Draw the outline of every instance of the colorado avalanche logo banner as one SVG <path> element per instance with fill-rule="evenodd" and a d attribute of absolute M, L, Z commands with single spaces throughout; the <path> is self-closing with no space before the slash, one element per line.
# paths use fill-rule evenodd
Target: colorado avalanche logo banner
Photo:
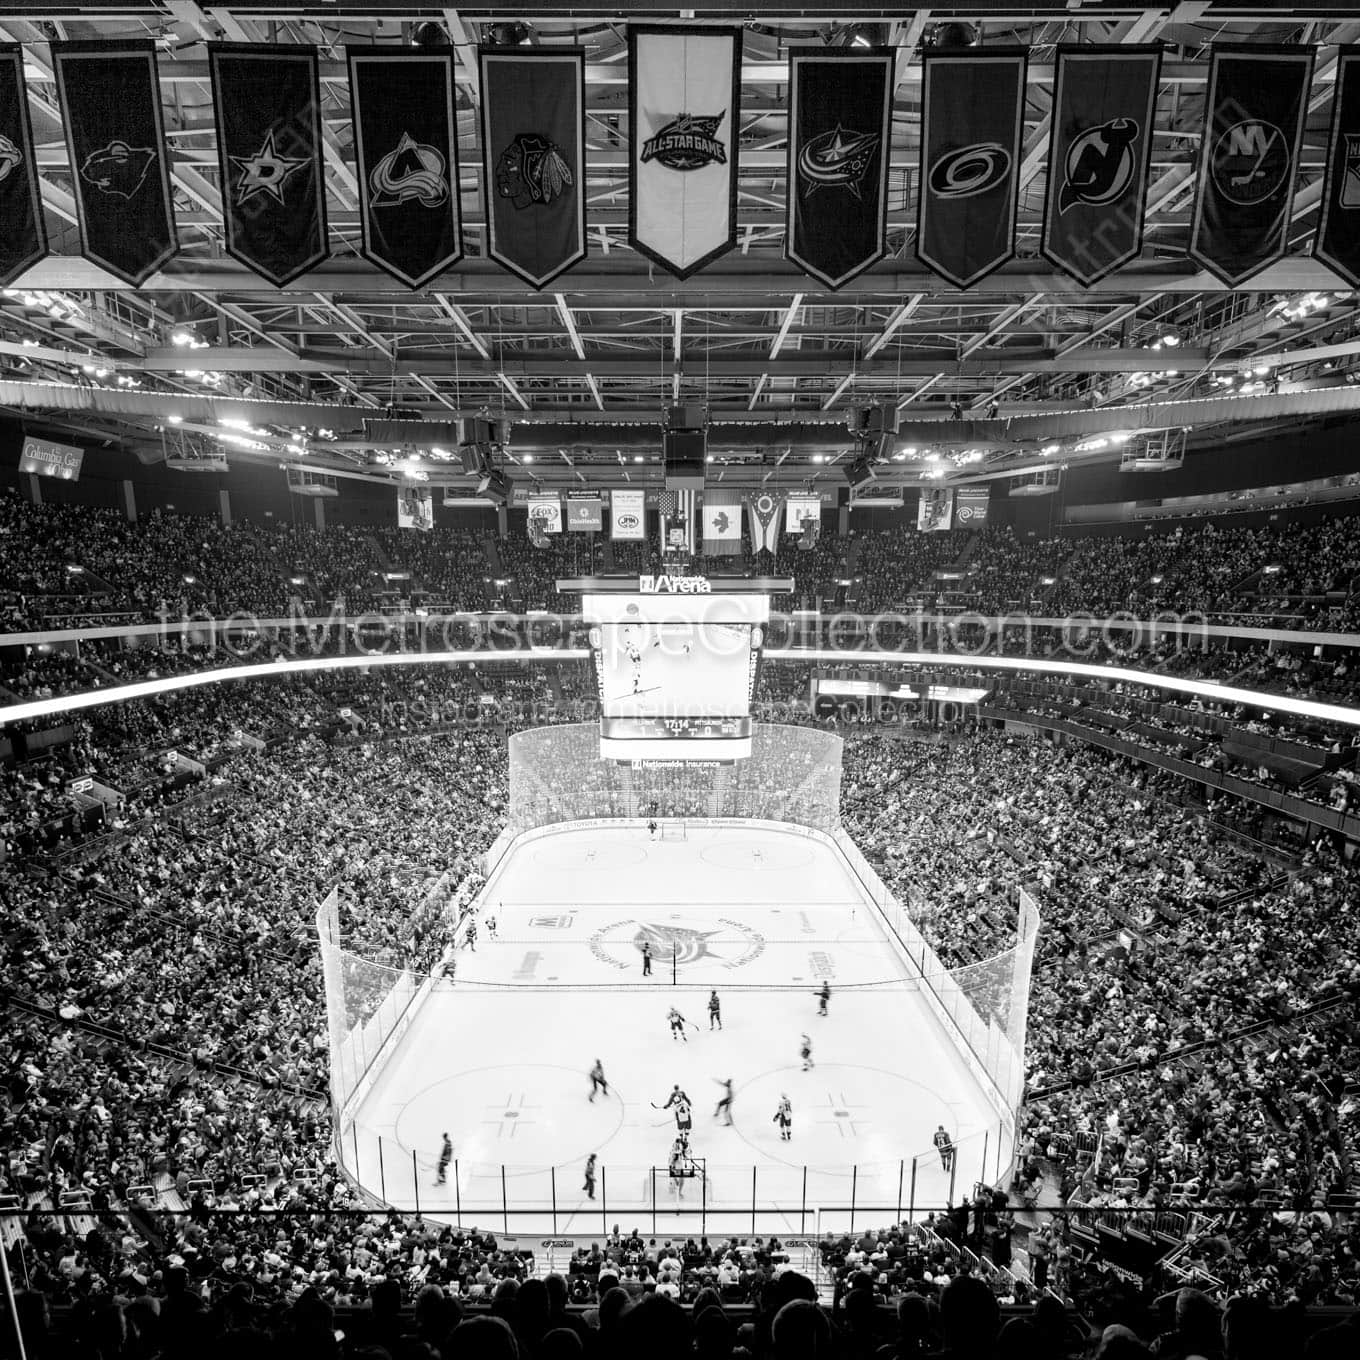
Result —
<path fill-rule="evenodd" d="M 0 45 L 0 286 L 6 285 L 48 252 L 23 71 L 23 51 L 19 45 Z"/>
<path fill-rule="evenodd" d="M 1347 46 L 1340 49 L 1336 73 L 1331 133 L 1327 157 L 1326 180 L 1313 253 L 1350 285 L 1360 287 L 1360 47 Z"/>
<path fill-rule="evenodd" d="M 1026 79 L 1026 55 L 1023 50 L 995 49 L 987 51 L 927 52 L 923 67 L 922 119 L 916 254 L 920 260 L 960 290 L 975 284 L 1013 256 L 1015 243 L 1015 218 Z"/>
<path fill-rule="evenodd" d="M 215 109 L 227 252 L 276 286 L 282 287 L 327 258 L 329 251 L 321 157 L 322 143 L 317 56 L 313 47 L 253 44 L 209 44 L 208 53 Z"/>
<path fill-rule="evenodd" d="M 104 44 L 52 43 L 53 63 L 67 142 L 82 250 L 87 258 L 125 282 L 137 286 L 175 254 L 178 246 L 172 209 L 154 45 L 148 41 Z"/>
<path fill-rule="evenodd" d="M 540 288 L 586 257 L 584 193 L 584 51 L 572 48 L 531 51 L 516 49 L 481 49 L 479 59 L 482 100 L 482 141 L 487 211 L 487 254 L 533 287 Z"/>
<path fill-rule="evenodd" d="M 1213 49 L 1206 100 L 1206 112 L 1188 254 L 1231 288 L 1285 254 L 1294 183 L 1313 61 L 1312 48 L 1219 45 Z"/>
<path fill-rule="evenodd" d="M 654 27 L 636 26 L 629 28 L 630 106 L 630 244 L 679 278 L 685 278 L 735 246 L 740 92 L 741 29 L 729 28 Z"/>
<path fill-rule="evenodd" d="M 859 48 L 837 50 L 793 48 L 790 52 L 789 112 L 785 257 L 830 289 L 837 289 L 885 256 L 887 185 L 895 56 L 891 49 Z"/>
<path fill-rule="evenodd" d="M 352 117 L 359 188 L 363 255 L 410 287 L 419 288 L 463 258 L 452 50 L 395 52 L 390 49 L 348 49 Z"/>
<path fill-rule="evenodd" d="M 1090 286 L 1139 254 L 1143 237 L 1143 219 L 1160 64 L 1160 47 L 1059 47 L 1053 102 L 1042 254 L 1084 286 Z"/>

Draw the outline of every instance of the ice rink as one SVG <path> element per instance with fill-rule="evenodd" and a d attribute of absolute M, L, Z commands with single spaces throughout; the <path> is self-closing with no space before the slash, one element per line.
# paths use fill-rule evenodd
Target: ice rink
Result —
<path fill-rule="evenodd" d="M 486 889 L 475 948 L 458 953 L 455 981 L 436 985 L 342 1135 L 347 1167 L 387 1202 L 514 1232 L 583 1232 L 620 1222 L 644 1226 L 655 1209 L 659 1230 L 808 1232 L 847 1222 L 891 1221 L 898 1208 L 943 1206 L 951 1186 L 931 1137 L 942 1124 L 958 1146 L 955 1199 L 1005 1166 L 1011 1149 L 998 1117 L 929 1010 L 913 972 L 836 849 L 797 829 L 737 823 L 686 827 L 687 840 L 651 840 L 644 828 L 611 826 L 553 832 L 512 848 Z M 666 1171 L 676 1123 L 663 1105 L 676 1083 L 693 1099 L 692 1153 L 707 1173 L 702 1181 L 672 1182 Z M 722 1080 L 732 1078 L 735 1095 L 730 1128 L 714 1116 Z M 782 1142 L 773 1116 L 784 1093 L 793 1106 L 793 1139 Z M 435 1163 L 445 1130 L 455 1146 L 446 1184 L 436 1184 Z M 598 1057 L 610 1090 L 591 1101 L 588 1072 Z M 593 1202 L 583 1189 L 583 1167 L 592 1152 L 600 1165 Z M 672 1037 L 666 1018 L 673 1005 L 687 1018 L 683 1041 Z M 717 988 L 723 1028 L 710 1025 L 708 998 Z M 831 984 L 829 1015 L 819 1017 L 816 991 Z M 802 1070 L 802 1035 L 811 1038 L 813 1067 Z M 643 942 L 653 954 L 651 977 L 643 976 Z"/>

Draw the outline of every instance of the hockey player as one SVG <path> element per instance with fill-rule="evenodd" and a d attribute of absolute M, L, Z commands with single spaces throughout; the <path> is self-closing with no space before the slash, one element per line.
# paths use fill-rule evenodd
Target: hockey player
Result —
<path fill-rule="evenodd" d="M 651 975 L 652 969 L 652 953 L 649 941 L 644 940 L 641 951 L 643 964 L 642 972 L 644 977 Z"/>
<path fill-rule="evenodd" d="M 438 1160 L 436 1184 L 442 1185 L 446 1183 L 447 1170 L 453 1154 L 453 1147 L 448 1132 L 441 1134 L 442 1142 Z"/>
<path fill-rule="evenodd" d="M 677 1105 L 690 1105 L 690 1097 L 675 1083 L 666 1103 L 658 1108 L 669 1109 Z"/>
<path fill-rule="evenodd" d="M 658 825 L 654 818 L 647 822 L 647 828 L 649 832 L 649 839 L 655 840 L 658 828 Z"/>
<path fill-rule="evenodd" d="M 802 1061 L 802 1070 L 806 1071 L 812 1068 L 814 1065 L 811 1055 L 812 1051 L 810 1036 L 805 1033 L 802 1036 L 800 1050 Z"/>
<path fill-rule="evenodd" d="M 828 1006 L 831 993 L 829 985 L 829 982 L 824 982 L 822 987 L 817 994 L 818 1000 L 818 1015 L 825 1018 L 828 1014 Z"/>
<path fill-rule="evenodd" d="M 950 1136 L 941 1123 L 937 1128 L 932 1140 L 940 1155 L 943 1170 L 950 1171 L 953 1164 L 955 1149 Z"/>
<path fill-rule="evenodd" d="M 724 1089 L 724 1095 L 717 1104 L 714 1115 L 715 1119 L 725 1116 L 724 1123 L 729 1127 L 733 1125 L 731 1110 L 733 1098 L 733 1080 L 729 1077 L 718 1082 Z"/>
<path fill-rule="evenodd" d="M 590 1103 L 594 1102 L 597 1092 L 602 1092 L 607 1098 L 609 1094 L 609 1088 L 604 1073 L 601 1061 L 597 1058 L 590 1072 L 591 1088 L 589 1099 Z"/>
<path fill-rule="evenodd" d="M 791 1103 L 787 1094 L 782 1094 L 773 1120 L 779 1127 L 781 1141 L 791 1141 L 791 1132 L 792 1114 Z"/>
<path fill-rule="evenodd" d="M 477 931 L 475 918 L 469 921 L 465 937 L 465 947 L 476 953 L 476 941 Z"/>
<path fill-rule="evenodd" d="M 583 1190 L 592 1201 L 595 1197 L 596 1163 L 598 1154 L 590 1153 L 585 1164 Z"/>
<path fill-rule="evenodd" d="M 486 921 L 486 929 L 488 939 L 494 942 L 497 937 L 497 923 L 495 915 L 489 915 Z"/>
<path fill-rule="evenodd" d="M 685 1026 L 689 1023 L 677 1008 L 671 1007 L 668 1013 L 668 1017 L 673 1041 L 677 1038 L 683 1039 L 687 1043 L 687 1036 L 685 1032 Z"/>
<path fill-rule="evenodd" d="M 710 1019 L 710 1031 L 716 1028 L 721 1031 L 723 1027 L 721 1017 L 721 1010 L 720 1001 L 716 989 L 713 989 L 708 1000 L 708 1011 Z"/>

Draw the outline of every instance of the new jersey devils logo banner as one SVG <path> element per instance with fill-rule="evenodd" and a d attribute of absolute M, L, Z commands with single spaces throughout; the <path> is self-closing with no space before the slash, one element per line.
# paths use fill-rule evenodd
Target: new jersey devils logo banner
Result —
<path fill-rule="evenodd" d="M 832 290 L 841 286 L 886 255 L 886 207 L 894 59 L 892 50 L 872 48 L 837 50 L 793 48 L 790 52 L 790 76 L 785 257 Z"/>
<path fill-rule="evenodd" d="M 1059 47 L 1049 150 L 1047 192 L 1042 244 L 1043 256 L 1087 287 L 1138 255 L 1142 245 L 1144 209 L 1160 63 L 1160 47 Z"/>
<path fill-rule="evenodd" d="M 482 147 L 487 209 L 487 254 L 529 284 L 538 289 L 586 257 L 584 190 L 584 50 L 580 49 L 513 49 L 481 49 L 479 58 L 482 99 Z"/>
<path fill-rule="evenodd" d="M 1348 46 L 1340 49 L 1336 73 L 1331 133 L 1327 158 L 1326 178 L 1319 222 L 1315 236 L 1314 253 L 1351 286 L 1360 286 L 1360 47 Z"/>
<path fill-rule="evenodd" d="M 1311 49 L 1221 45 L 1213 48 L 1206 102 L 1206 115 L 1188 254 L 1231 288 L 1284 255 L 1313 58 Z"/>
<path fill-rule="evenodd" d="M 735 245 L 740 93 L 741 29 L 634 26 L 629 29 L 630 107 L 630 242 L 635 249 L 684 279 Z"/>
<path fill-rule="evenodd" d="M 209 44 L 208 51 L 215 109 L 227 252 L 280 288 L 326 259 L 329 253 L 324 188 L 317 57 L 313 47 L 253 44 Z"/>
<path fill-rule="evenodd" d="M 916 254 L 921 261 L 958 288 L 968 288 L 1013 256 L 1027 58 L 1024 50 L 998 49 L 963 53 L 928 52 L 923 65 L 922 120 Z"/>
<path fill-rule="evenodd" d="M 390 49 L 348 49 L 352 120 L 360 195 L 360 215 L 364 256 L 412 288 L 418 288 L 463 258 L 460 206 L 454 87 L 454 56 L 452 50 L 395 52 Z"/>
<path fill-rule="evenodd" d="M 154 46 L 151 42 L 101 43 L 53 43 L 51 49 L 67 142 L 82 250 L 87 258 L 129 284 L 138 285 L 176 253 L 178 246 L 172 210 Z"/>
<path fill-rule="evenodd" d="M 23 51 L 19 45 L 0 45 L 0 286 L 6 285 L 48 252 L 23 71 Z"/>

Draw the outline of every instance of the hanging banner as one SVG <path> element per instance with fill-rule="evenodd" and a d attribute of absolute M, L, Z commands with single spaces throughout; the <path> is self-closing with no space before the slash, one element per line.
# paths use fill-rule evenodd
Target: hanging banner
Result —
<path fill-rule="evenodd" d="M 1360 46 L 1340 47 L 1337 63 L 1330 139 L 1327 152 L 1326 177 L 1313 253 L 1351 286 L 1360 286 Z"/>
<path fill-rule="evenodd" d="M 960 487 L 954 493 L 955 498 L 953 527 L 964 529 L 982 529 L 987 523 L 990 494 L 988 487 Z"/>
<path fill-rule="evenodd" d="M 1284 255 L 1313 59 L 1312 48 L 1217 45 L 1213 48 L 1206 99 L 1206 113 L 1188 255 L 1231 288 Z"/>
<path fill-rule="evenodd" d="M 681 279 L 687 277 L 735 246 L 738 155 L 736 136 L 740 111 L 740 67 L 743 32 L 738 28 L 659 27 L 635 25 L 629 27 L 630 189 L 630 245 Z"/>
<path fill-rule="evenodd" d="M 411 288 L 418 288 L 462 259 L 463 249 L 459 194 L 454 56 L 452 49 L 404 51 L 349 48 L 348 61 L 363 255 Z"/>
<path fill-rule="evenodd" d="M 584 190 L 584 51 L 576 48 L 526 49 L 481 49 L 479 59 L 482 100 L 482 147 L 487 206 L 487 252 L 491 258 L 537 289 L 586 257 Z"/>
<path fill-rule="evenodd" d="M 696 492 L 688 489 L 674 490 L 666 489 L 659 492 L 658 501 L 662 549 L 663 553 L 678 553 L 693 555 L 695 548 L 695 530 Z"/>
<path fill-rule="evenodd" d="M 208 52 L 215 110 L 227 252 L 277 287 L 282 287 L 328 258 L 329 250 L 325 204 L 317 56 L 312 47 L 209 43 Z"/>
<path fill-rule="evenodd" d="M 530 524 L 537 524 L 542 533 L 560 534 L 563 530 L 562 510 L 560 497 L 554 494 L 550 495 L 530 495 L 527 505 L 527 517 Z"/>
<path fill-rule="evenodd" d="M 610 492 L 611 538 L 615 540 L 640 541 L 645 537 L 645 490 L 615 489 Z"/>
<path fill-rule="evenodd" d="M 927 51 L 923 64 L 922 119 L 916 254 L 921 261 L 957 288 L 969 288 L 1011 258 L 1015 247 L 1015 223 L 1026 79 L 1026 54 L 1023 50 L 999 49 L 952 52 Z"/>
<path fill-rule="evenodd" d="M 569 531 L 585 531 L 600 532 L 603 526 L 602 516 L 603 504 L 599 495 L 578 497 L 569 495 L 567 503 L 567 527 Z"/>
<path fill-rule="evenodd" d="M 1058 47 L 1049 148 L 1046 203 L 1041 251 L 1048 260 L 1087 287 L 1139 255 L 1143 238 L 1143 215 L 1147 187 L 1161 55 L 1160 47 Z"/>
<path fill-rule="evenodd" d="M 1 44 L 0 49 L 0 286 L 5 286 L 45 255 L 48 250 L 23 69 L 23 48 L 16 44 Z"/>
<path fill-rule="evenodd" d="M 703 550 L 706 555 L 715 556 L 739 555 L 741 551 L 742 532 L 741 517 L 743 496 L 740 491 L 717 488 L 703 492 Z"/>
<path fill-rule="evenodd" d="M 785 532 L 789 534 L 801 534 L 805 527 L 805 520 L 811 519 L 820 525 L 821 501 L 817 494 L 789 494 L 786 504 Z"/>
<path fill-rule="evenodd" d="M 922 488 L 918 504 L 917 529 L 924 532 L 945 531 L 951 529 L 954 494 L 952 490 Z"/>
<path fill-rule="evenodd" d="M 426 531 L 432 530 L 434 526 L 433 495 L 430 486 L 399 486 L 396 491 L 397 503 L 397 522 L 399 528 Z"/>
<path fill-rule="evenodd" d="M 749 533 L 752 552 L 768 551 L 772 553 L 777 551 L 782 499 L 770 493 L 762 492 L 748 500 L 747 504 Z"/>
<path fill-rule="evenodd" d="M 149 42 L 89 43 L 52 43 L 51 50 L 70 163 L 70 181 L 75 200 L 83 255 L 121 280 L 136 287 L 171 258 L 178 249 L 172 206 L 154 45 Z"/>

